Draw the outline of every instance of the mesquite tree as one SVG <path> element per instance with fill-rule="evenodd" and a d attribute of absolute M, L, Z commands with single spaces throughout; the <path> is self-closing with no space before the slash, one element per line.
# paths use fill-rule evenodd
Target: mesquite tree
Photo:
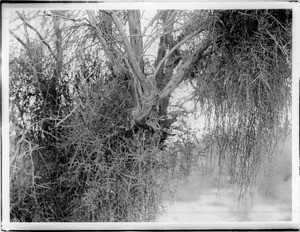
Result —
<path fill-rule="evenodd" d="M 210 152 L 215 156 L 222 174 L 230 176 L 232 184 L 239 186 L 241 197 L 254 185 L 256 176 L 265 158 L 270 156 L 279 136 L 288 130 L 288 126 L 291 97 L 291 10 L 229 10 L 225 11 L 199 10 L 191 11 L 159 10 L 146 22 L 140 10 L 115 11 L 111 10 L 88 11 L 52 11 L 16 12 L 11 15 L 11 41 L 10 72 L 10 104 L 12 146 L 11 159 L 11 219 L 21 221 L 153 221 L 161 210 L 162 193 L 173 187 L 173 181 L 187 175 L 192 166 L 198 163 L 198 157 L 211 157 Z M 182 83 L 191 86 L 192 99 L 197 110 L 206 117 L 206 126 L 199 146 L 199 138 L 192 138 L 190 131 L 185 131 L 185 139 L 168 141 L 173 129 L 172 125 L 184 115 L 185 109 L 170 110 L 170 95 Z M 27 174 L 22 177 L 22 169 Z"/>

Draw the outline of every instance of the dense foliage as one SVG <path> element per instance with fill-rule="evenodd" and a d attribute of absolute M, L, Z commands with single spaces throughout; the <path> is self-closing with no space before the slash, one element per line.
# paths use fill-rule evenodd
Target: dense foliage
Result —
<path fill-rule="evenodd" d="M 175 189 L 177 181 L 189 175 L 191 169 L 203 159 L 216 161 L 222 176 L 230 175 L 232 185 L 238 186 L 241 198 L 255 186 L 256 176 L 265 161 L 270 158 L 279 138 L 289 130 L 291 95 L 291 10 L 279 10 L 175 11 L 158 11 L 148 26 L 153 32 L 145 44 L 150 47 L 153 54 L 147 55 L 140 34 L 139 11 L 86 11 L 39 11 L 24 13 L 17 12 L 11 16 L 11 31 L 10 78 L 10 135 L 11 221 L 61 221 L 154 221 L 162 210 L 162 198 L 165 193 Z M 206 117 L 206 125 L 202 139 L 194 135 L 188 126 L 184 127 L 187 110 L 183 108 L 170 109 L 170 95 L 183 80 L 193 85 L 192 99 L 196 109 L 194 113 L 200 113 Z M 130 35 L 128 40 L 124 33 L 128 25 Z M 182 126 L 173 126 L 182 119 Z"/>
<path fill-rule="evenodd" d="M 232 183 L 238 183 L 241 197 L 245 195 L 250 188 L 255 186 L 255 180 L 254 176 L 258 174 L 260 169 L 265 161 L 269 162 L 279 138 L 286 136 L 290 130 L 289 122 L 291 105 L 291 49 L 292 43 L 291 34 L 291 12 L 284 10 L 228 11 L 216 13 L 217 18 L 212 34 L 214 42 L 209 55 L 198 63 L 195 72 L 197 76 L 195 90 L 199 107 L 206 116 L 208 134 L 207 142 L 217 144 L 212 149 L 219 154 L 219 166 L 229 171 Z"/>

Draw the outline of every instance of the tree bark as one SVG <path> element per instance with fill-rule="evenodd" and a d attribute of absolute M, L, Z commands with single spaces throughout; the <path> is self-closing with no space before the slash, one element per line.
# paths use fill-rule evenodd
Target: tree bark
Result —
<path fill-rule="evenodd" d="M 173 69 L 177 66 L 178 62 L 175 65 L 175 57 L 178 53 L 178 47 L 174 48 L 175 41 L 173 37 L 172 32 L 174 28 L 174 20 L 176 16 L 176 11 L 172 10 L 165 10 L 161 12 L 160 17 L 163 23 L 163 36 L 161 36 L 156 60 L 154 65 L 155 67 L 155 71 L 153 75 L 156 80 L 160 92 L 166 84 L 170 79 L 173 74 Z M 160 99 L 159 100 L 159 106 L 158 117 L 165 117 L 167 114 L 167 109 L 169 104 L 169 100 L 170 96 Z M 170 127 L 167 124 L 166 127 Z"/>
<path fill-rule="evenodd" d="M 141 28 L 140 15 L 140 11 L 138 10 L 129 10 L 128 13 L 129 32 L 130 34 L 130 42 L 135 58 L 139 65 L 142 72 L 143 73 L 144 73 L 144 69 L 143 50 L 143 45 Z"/>

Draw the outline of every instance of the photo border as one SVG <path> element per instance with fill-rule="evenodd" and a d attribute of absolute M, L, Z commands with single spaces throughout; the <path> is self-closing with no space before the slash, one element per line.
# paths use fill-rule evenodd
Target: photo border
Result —
<path fill-rule="evenodd" d="M 196 1 L 188 1 L 184 2 L 176 1 L 161 1 L 143 2 L 125 1 L 121 2 L 117 1 L 109 1 L 90 3 L 73 1 L 68 3 L 53 2 L 33 3 L 21 3 L 15 4 L 3 3 L 2 8 L 2 110 L 2 195 L 2 202 L 1 206 L 2 218 L 2 230 L 57 230 L 61 229 L 74 230 L 171 230 L 185 229 L 187 230 L 212 229 L 295 229 L 299 228 L 299 86 L 300 48 L 299 44 L 300 40 L 299 30 L 300 14 L 299 4 L 296 2 L 271 2 L 267 1 L 261 2 L 236 2 L 214 1 L 210 2 Z M 9 11 L 14 10 L 26 10 L 49 9 L 61 10 L 88 9 L 97 9 L 105 9 L 183 9 L 259 9 L 266 9 L 289 8 L 293 10 L 293 63 L 292 106 L 292 221 L 266 222 L 188 222 L 145 222 L 111 223 L 107 222 L 91 223 L 65 223 L 55 222 L 51 223 L 41 222 L 34 223 L 14 222 L 10 222 L 9 213 L 9 135 L 9 64 Z"/>

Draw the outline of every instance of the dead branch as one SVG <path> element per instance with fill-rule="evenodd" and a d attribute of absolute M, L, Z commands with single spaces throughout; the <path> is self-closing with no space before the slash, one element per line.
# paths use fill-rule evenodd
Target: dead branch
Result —
<path fill-rule="evenodd" d="M 50 52 L 52 56 L 56 59 L 57 58 L 55 54 L 52 50 L 50 46 L 43 37 L 38 31 L 36 28 L 35 28 L 28 22 L 27 21 L 23 15 L 21 15 L 21 13 L 17 11 L 17 13 L 21 20 L 31 29 L 37 34 L 43 44 L 46 45 L 46 46 Z"/>

